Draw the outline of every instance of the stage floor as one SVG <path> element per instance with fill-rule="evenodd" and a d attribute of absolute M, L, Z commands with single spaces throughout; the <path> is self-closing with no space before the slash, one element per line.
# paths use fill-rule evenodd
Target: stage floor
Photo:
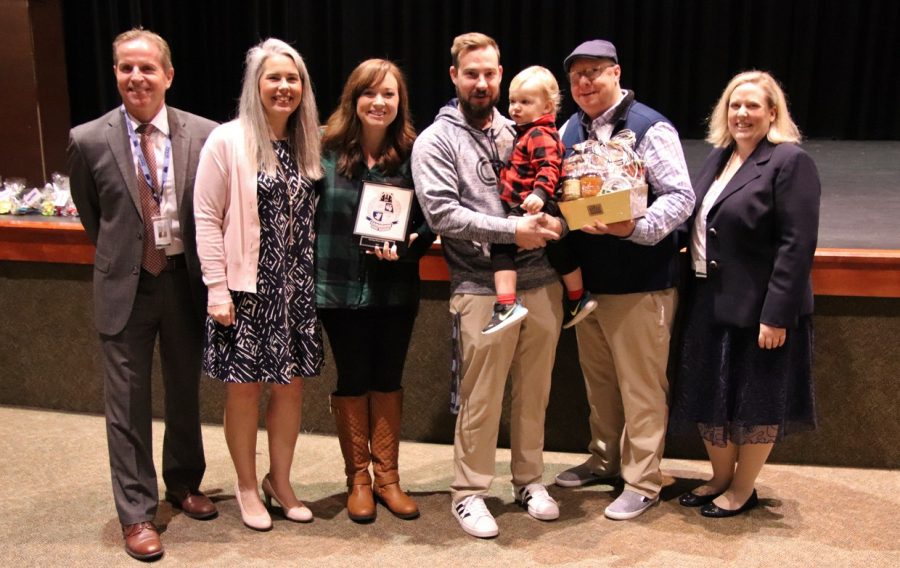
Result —
<path fill-rule="evenodd" d="M 815 159 L 822 183 L 822 196 L 818 248 L 900 249 L 900 233 L 897 229 L 897 221 L 900 217 L 900 141 L 844 141 L 810 140 L 803 143 L 803 148 Z M 703 140 L 684 140 L 683 145 L 687 162 L 692 175 L 699 171 L 710 148 Z"/>

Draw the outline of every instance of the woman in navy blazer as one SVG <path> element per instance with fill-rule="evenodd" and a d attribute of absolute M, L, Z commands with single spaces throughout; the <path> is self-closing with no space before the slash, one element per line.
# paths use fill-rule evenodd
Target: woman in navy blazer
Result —
<path fill-rule="evenodd" d="M 697 423 L 712 464 L 713 479 L 678 499 L 683 506 L 699 506 L 704 517 L 726 517 L 741 513 L 758 505 L 754 483 L 775 442 L 790 432 L 815 428 L 814 392 L 811 374 L 813 298 L 810 275 L 817 239 L 820 184 L 814 161 L 798 146 L 800 133 L 789 114 L 783 90 L 769 73 L 749 70 L 732 78 L 710 116 L 708 140 L 714 147 L 694 183 L 697 204 L 691 223 L 691 255 L 695 274 L 688 297 L 688 314 L 683 336 L 682 355 L 673 403 L 673 424 Z"/>

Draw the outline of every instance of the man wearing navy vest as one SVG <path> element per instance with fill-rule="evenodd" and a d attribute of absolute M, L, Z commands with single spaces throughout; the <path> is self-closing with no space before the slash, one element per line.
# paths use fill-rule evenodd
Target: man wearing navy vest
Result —
<path fill-rule="evenodd" d="M 620 88 L 621 69 L 614 44 L 600 39 L 583 42 L 564 61 L 573 98 L 579 108 L 559 130 L 568 156 L 574 145 L 587 139 L 606 141 L 624 128 L 636 132 L 636 153 L 645 163 L 649 210 L 643 218 L 608 225 L 598 222 L 573 229 L 566 239 L 582 268 L 586 288 L 598 302 L 598 306 L 576 329 L 579 353 L 590 409 L 590 457 L 585 463 L 557 474 L 556 483 L 564 488 L 623 479 L 624 490 L 605 510 L 606 517 L 620 521 L 637 517 L 658 501 L 662 480 L 660 469 L 668 414 L 666 372 L 671 328 L 677 302 L 676 285 L 678 249 L 676 229 L 690 216 L 695 201 L 677 130 L 664 116 L 635 100 L 634 93 Z"/>

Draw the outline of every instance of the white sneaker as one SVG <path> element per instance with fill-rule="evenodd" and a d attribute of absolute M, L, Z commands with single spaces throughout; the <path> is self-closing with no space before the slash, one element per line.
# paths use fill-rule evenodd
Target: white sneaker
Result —
<path fill-rule="evenodd" d="M 470 535 L 480 538 L 492 538 L 497 536 L 499 532 L 498 527 L 493 517 L 487 508 L 481 495 L 472 495 L 459 502 L 451 505 L 451 509 L 463 530 Z"/>
<path fill-rule="evenodd" d="M 513 487 L 513 491 L 516 502 L 527 508 L 528 514 L 536 519 L 547 521 L 556 520 L 559 516 L 559 509 L 558 504 L 549 494 L 545 486 L 537 483 L 533 483 L 525 486 Z"/>

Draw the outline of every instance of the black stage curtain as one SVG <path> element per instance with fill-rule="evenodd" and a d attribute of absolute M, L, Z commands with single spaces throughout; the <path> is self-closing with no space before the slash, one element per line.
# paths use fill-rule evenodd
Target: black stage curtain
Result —
<path fill-rule="evenodd" d="M 419 131 L 430 123 L 439 107 L 454 94 L 448 75 L 450 45 L 455 34 L 479 30 L 498 40 L 505 69 L 501 110 L 506 108 L 505 92 L 510 79 L 521 69 L 534 63 L 550 68 L 567 90 L 561 61 L 579 42 L 601 36 L 616 43 L 623 71 L 622 85 L 672 120 L 684 138 L 703 138 L 705 119 L 731 75 L 750 68 L 769 70 L 785 85 L 794 118 L 808 138 L 900 140 L 900 64 L 900 4 L 894 0 L 845 1 L 829 0 L 621 0 L 617 1 L 463 0 L 452 2 L 424 0 L 213 1 L 169 0 L 62 0 L 72 122 L 76 125 L 98 116 L 119 103 L 111 71 L 110 43 L 117 33 L 139 25 L 162 34 L 171 44 L 176 76 L 167 100 L 173 105 L 221 121 L 234 117 L 245 51 L 264 37 L 279 37 L 294 45 L 307 61 L 323 121 L 338 101 L 343 81 L 357 63 L 369 57 L 386 57 L 397 61 L 408 75 L 412 111 Z M 572 112 L 574 104 L 567 99 L 560 119 Z"/>

